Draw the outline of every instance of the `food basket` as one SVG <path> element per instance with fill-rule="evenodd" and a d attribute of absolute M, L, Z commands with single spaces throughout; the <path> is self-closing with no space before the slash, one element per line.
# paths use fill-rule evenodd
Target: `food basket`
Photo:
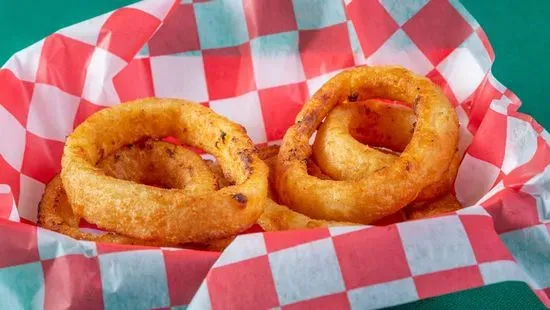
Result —
<path fill-rule="evenodd" d="M 246 309 L 287 307 L 306 308 L 380 308 L 505 281 L 524 281 L 546 306 L 550 306 L 550 134 L 532 118 L 518 111 L 521 101 L 492 75 L 491 68 L 495 55 L 482 28 L 458 1 L 342 1 L 196 1 L 146 0 L 60 30 L 12 56 L 0 71 L 0 309 L 104 308 L 109 309 Z M 151 96 L 185 98 L 207 106 L 243 126 L 256 144 L 278 143 L 304 103 L 325 81 L 348 67 L 397 63 L 431 79 L 445 91 L 460 119 L 460 151 L 463 156 L 454 188 L 456 196 L 466 208 L 448 215 L 384 226 L 357 226 L 241 235 L 222 253 L 180 249 L 107 244 L 79 241 L 35 226 L 38 205 L 47 182 L 58 172 L 65 139 L 75 126 L 98 110 L 130 100 Z M 93 231 L 97 229 L 84 224 L 82 230 Z"/>

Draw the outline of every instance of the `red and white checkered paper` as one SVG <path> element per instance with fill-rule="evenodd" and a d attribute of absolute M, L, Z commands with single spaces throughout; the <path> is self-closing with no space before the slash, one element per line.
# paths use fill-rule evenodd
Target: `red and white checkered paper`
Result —
<path fill-rule="evenodd" d="M 529 116 L 518 112 L 520 100 L 493 77 L 490 70 L 495 55 L 484 32 L 458 1 L 410 1 L 405 4 L 396 0 L 315 1 L 295 0 L 265 1 L 193 1 L 147 0 L 61 30 L 15 54 L 0 71 L 0 309 L 57 309 L 66 307 L 120 309 L 170 308 L 174 309 L 267 308 L 379 308 L 504 281 L 525 281 L 546 305 L 550 305 L 550 135 Z M 456 108 L 461 124 L 460 150 L 465 153 L 455 185 L 456 195 L 466 208 L 452 215 L 379 227 L 351 227 L 242 235 L 222 253 L 80 242 L 35 226 L 37 207 L 46 182 L 59 171 L 64 140 L 73 128 L 97 110 L 125 101 L 148 96 L 179 97 L 197 101 L 245 126 L 255 143 L 273 143 L 280 140 L 304 101 L 329 78 L 345 68 L 361 65 L 400 64 L 428 77 L 441 86 Z"/>

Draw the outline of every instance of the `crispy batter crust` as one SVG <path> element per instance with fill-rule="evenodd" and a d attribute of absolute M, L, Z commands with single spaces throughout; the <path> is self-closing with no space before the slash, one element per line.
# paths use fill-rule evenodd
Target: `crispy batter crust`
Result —
<path fill-rule="evenodd" d="M 258 157 L 253 144 L 242 126 L 234 123 L 203 106 L 183 100 L 150 98 L 130 102 L 97 112 L 80 125 L 67 139 L 62 160 L 61 178 L 74 213 L 101 228 L 136 238 L 147 240 L 163 240 L 170 243 L 200 242 L 232 236 L 247 229 L 254 224 L 263 211 L 267 192 L 267 167 Z M 135 143 L 146 138 L 162 138 L 168 136 L 176 137 L 185 144 L 201 149 L 217 158 L 224 172 L 236 184 L 211 193 L 197 192 L 191 193 L 185 190 L 157 188 L 111 177 L 95 166 L 101 159 L 123 146 Z"/>
<path fill-rule="evenodd" d="M 360 222 L 368 224 L 385 216 L 396 212 L 414 200 L 422 188 L 436 181 L 447 169 L 455 153 L 458 139 L 458 119 L 448 100 L 439 88 L 426 78 L 418 76 L 402 67 L 359 67 L 341 73 L 330 80 L 306 102 L 296 119 L 295 124 L 288 129 L 284 137 L 278 157 L 276 179 L 277 191 L 282 202 L 297 211 L 313 218 Z M 346 100 L 353 101 L 361 101 L 373 98 L 381 98 L 409 103 L 413 108 L 417 117 L 417 122 L 410 143 L 395 162 L 386 168 L 375 171 L 368 177 L 358 180 L 321 180 L 307 174 L 306 160 L 312 153 L 308 142 L 310 137 L 319 126 L 321 122 L 336 105 Z"/>
<path fill-rule="evenodd" d="M 359 180 L 378 170 L 391 165 L 398 159 L 400 155 L 378 150 L 374 146 L 388 148 L 394 151 L 403 151 L 411 140 L 416 120 L 413 110 L 403 105 L 390 104 L 377 100 L 367 100 L 362 102 L 343 103 L 335 107 L 329 114 L 318 130 L 312 149 L 314 158 L 323 171 L 336 180 Z M 423 189 L 414 202 L 431 200 L 450 191 L 456 177 L 460 159 L 457 151 L 454 156 L 445 173 Z M 364 127 L 360 132 L 361 142 L 353 136 L 353 128 Z"/>

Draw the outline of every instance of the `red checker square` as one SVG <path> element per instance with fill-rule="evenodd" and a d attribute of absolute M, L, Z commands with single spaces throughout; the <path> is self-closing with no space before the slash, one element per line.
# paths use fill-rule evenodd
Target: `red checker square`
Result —
<path fill-rule="evenodd" d="M 537 207 L 537 203 L 534 197 L 529 194 L 506 188 L 487 201 L 483 203 L 483 205 L 488 213 L 492 216 L 495 224 L 495 230 L 499 234 L 518 229 L 530 227 L 540 223 Z"/>
<path fill-rule="evenodd" d="M 515 107 L 515 110 L 517 110 L 521 104 L 521 100 L 517 97 L 515 93 L 513 93 L 510 89 L 506 89 L 504 93 L 505 96 L 511 100 L 511 106 Z"/>
<path fill-rule="evenodd" d="M 113 83 L 119 97 L 122 102 L 128 101 L 136 99 L 150 97 L 154 96 L 154 92 L 152 78 L 151 67 L 149 58 L 138 58 L 132 60 L 126 67 L 113 78 Z"/>
<path fill-rule="evenodd" d="M 138 251 L 150 249 L 158 249 L 158 247 L 132 245 L 108 243 L 97 243 L 96 246 L 98 255 L 103 254 L 116 253 L 121 252 L 134 251 Z"/>
<path fill-rule="evenodd" d="M 85 81 L 88 64 L 94 51 L 94 47 L 87 44 L 59 34 L 53 34 L 45 39 L 39 64 L 37 76 L 37 82 L 53 85 L 66 92 L 76 96 L 80 96 L 82 92 Z"/>
<path fill-rule="evenodd" d="M 316 298 L 296 303 L 281 307 L 281 309 L 286 310 L 292 310 L 313 309 L 317 310 L 324 309 L 348 309 L 351 307 L 348 300 L 347 294 L 345 293 L 340 293 Z"/>
<path fill-rule="evenodd" d="M 10 192 L 5 193 L 1 192 L 0 193 L 0 219 L 9 219 L 13 206 L 13 202 L 14 202 L 12 193 Z M 0 183 L 2 183 L 1 179 Z"/>
<path fill-rule="evenodd" d="M 420 299 L 432 297 L 459 291 L 476 287 L 483 286 L 484 282 L 480 273 L 478 266 L 469 266 L 432 273 L 414 277 L 415 285 Z"/>
<path fill-rule="evenodd" d="M 96 105 L 88 101 L 83 98 L 81 98 L 76 114 L 73 127 L 74 125 L 75 129 L 77 126 L 89 117 L 96 112 L 101 110 L 105 108 L 106 107 L 102 106 Z"/>
<path fill-rule="evenodd" d="M 547 308 L 550 308 L 550 287 L 548 288 L 537 290 L 533 290 L 534 293 Z"/>
<path fill-rule="evenodd" d="M 78 309 L 103 309 L 103 303 L 101 274 L 97 257 L 88 258 L 80 255 L 70 255 L 44 261 L 42 263 L 45 285 L 44 304 L 44 309 L 64 309 L 75 305 L 71 303 L 78 302 Z"/>
<path fill-rule="evenodd" d="M 501 260 L 513 260 L 512 256 L 495 231 L 494 228 L 492 219 L 486 216 L 466 215 L 464 216 L 459 216 L 462 223 L 468 236 L 470 243 L 476 257 L 476 261 L 479 263 Z"/>
<path fill-rule="evenodd" d="M 533 157 L 530 161 L 523 165 L 513 170 L 503 179 L 505 187 L 515 189 L 519 189 L 524 186 L 527 181 L 544 171 L 546 166 L 548 165 L 548 158 L 550 158 L 550 146 L 540 135 L 537 139 L 537 149 Z"/>
<path fill-rule="evenodd" d="M 166 270 L 171 306 L 189 304 L 189 303 L 212 266 L 219 256 L 219 253 L 213 252 L 204 252 L 189 250 L 179 250 L 171 251 L 167 250 L 163 252 Z"/>
<path fill-rule="evenodd" d="M 151 56 L 165 55 L 189 51 L 200 50 L 200 46 L 196 21 L 193 6 L 192 4 L 181 4 L 175 6 L 174 10 L 164 22 L 160 28 L 148 42 L 149 52 Z"/>
<path fill-rule="evenodd" d="M 436 69 L 435 69 L 428 73 L 427 76 L 432 82 L 436 84 L 442 89 L 444 93 L 451 103 L 454 108 L 458 105 L 458 101 L 455 96 L 453 92 L 449 86 L 448 83 L 441 73 Z"/>
<path fill-rule="evenodd" d="M 366 59 L 382 46 L 393 34 L 399 27 L 395 21 L 378 0 L 365 0 L 363 1 L 353 1 L 347 8 L 348 16 L 353 23 L 361 46 Z M 364 13 L 368 11 L 368 19 L 366 14 Z"/>
<path fill-rule="evenodd" d="M 34 84 L 29 82 L 19 80 L 9 69 L 0 69 L 0 85 L 2 85 L 2 92 L 0 92 L 0 104 L 24 126 L 26 126 L 30 102 L 32 95 Z"/>
<path fill-rule="evenodd" d="M 473 31 L 472 27 L 468 23 L 447 0 L 435 0 L 429 2 L 415 15 L 403 25 L 403 29 L 411 38 L 418 47 L 435 66 L 436 66 L 463 42 Z"/>
<path fill-rule="evenodd" d="M 0 268 L 22 264 L 38 261 L 40 260 L 38 251 L 37 232 L 37 226 L 3 220 L 0 220 L 0 231 L 3 231 L 0 235 L 0 243 L 2 246 L 2 251 L 0 251 Z"/>
<path fill-rule="evenodd" d="M 490 163 L 497 167 L 501 167 L 504 159 L 505 148 L 507 131 L 507 116 L 491 110 L 489 110 L 486 115 L 471 143 L 467 152 L 472 156 Z"/>
<path fill-rule="evenodd" d="M 332 26 L 314 30 L 303 30 L 299 31 L 299 49 L 306 78 L 316 77 L 322 74 L 345 68 L 354 66 L 354 59 L 349 37 L 347 23 L 340 23 Z"/>
<path fill-rule="evenodd" d="M 5 160 L 1 155 L 0 157 L 0 184 L 5 184 L 9 185 L 15 201 L 19 201 L 20 181 L 20 172 L 15 169 L 8 163 Z"/>
<path fill-rule="evenodd" d="M 25 154 L 24 156 L 22 168 L 22 173 L 35 179 L 43 183 L 47 183 L 50 180 L 60 171 L 61 159 L 64 146 L 63 142 L 56 141 L 42 138 L 27 131 L 26 136 Z"/>
<path fill-rule="evenodd" d="M 98 37 L 97 46 L 105 49 L 119 56 L 129 62 L 133 57 L 156 30 L 161 23 L 159 19 L 143 11 L 132 8 L 122 8 L 117 10 L 107 19 L 102 28 Z"/>
<path fill-rule="evenodd" d="M 468 127 L 475 132 L 482 121 L 489 108 L 492 101 L 496 99 L 500 99 L 502 95 L 501 91 L 497 89 L 485 78 L 478 88 L 474 93 L 471 112 L 470 115 L 470 119 Z"/>
<path fill-rule="evenodd" d="M 316 229 L 293 230 L 291 231 L 269 232 L 264 233 L 264 237 L 266 248 L 268 252 L 272 252 L 318 240 L 323 239 L 330 237 L 330 233 L 328 229 L 324 228 L 318 228 Z"/>
<path fill-rule="evenodd" d="M 248 92 L 256 88 L 252 64 L 251 52 L 249 42 L 238 46 L 206 50 L 203 51 L 203 60 L 205 73 L 209 96 L 211 100 L 234 97 Z"/>
<path fill-rule="evenodd" d="M 212 309 L 263 309 L 272 308 L 278 306 L 278 298 L 267 255 L 259 257 L 212 269 L 207 279 L 207 283 L 211 301 Z"/>
<path fill-rule="evenodd" d="M 352 289 L 368 285 L 391 281 L 412 276 L 409 268 L 401 240 L 396 225 L 391 226 L 376 227 L 333 237 L 334 244 L 339 261 L 345 283 L 347 289 Z"/>
<path fill-rule="evenodd" d="M 480 27 L 475 30 L 477 34 L 484 46 L 487 51 L 489 56 L 492 61 L 495 59 L 495 54 L 492 46 L 491 45 L 487 36 L 483 29 Z"/>
<path fill-rule="evenodd" d="M 308 96 L 308 89 L 306 83 L 298 83 L 283 86 L 259 90 L 259 95 L 266 132 L 268 141 L 277 140 L 282 139 L 286 131 L 294 122 L 295 118 Z"/>
<path fill-rule="evenodd" d="M 297 29 L 296 21 L 293 7 L 292 0 L 265 1 L 245 0 L 243 2 L 249 36 L 252 38 L 259 36 L 272 34 L 295 30 Z"/>

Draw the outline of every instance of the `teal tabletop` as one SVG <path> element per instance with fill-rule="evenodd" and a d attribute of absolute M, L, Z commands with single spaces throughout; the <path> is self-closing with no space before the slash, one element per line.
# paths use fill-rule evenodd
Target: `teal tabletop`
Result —
<path fill-rule="evenodd" d="M 497 5 L 494 1 L 465 0 L 461 1 L 483 27 L 496 53 L 496 59 L 492 72 L 498 80 L 517 94 L 524 104 L 520 110 L 531 115 L 546 128 L 550 128 L 550 91 L 546 93 L 549 80 L 546 73 L 550 72 L 550 61 L 545 57 L 550 47 L 550 37 L 547 30 L 547 18 L 550 14 L 550 1 L 525 0 L 521 1 L 509 0 L 500 0 Z M 95 16 L 135 1 L 131 0 L 109 0 L 79 1 L 71 0 L 39 1 L 22 0 L 18 1 L 2 1 L 0 13 L 0 64 L 4 63 L 12 54 L 60 28 Z M 493 309 L 545 309 L 525 283 L 506 282 L 417 302 L 397 307 L 401 308 L 417 308 L 440 309 L 457 308 L 461 309 L 474 308 Z"/>

